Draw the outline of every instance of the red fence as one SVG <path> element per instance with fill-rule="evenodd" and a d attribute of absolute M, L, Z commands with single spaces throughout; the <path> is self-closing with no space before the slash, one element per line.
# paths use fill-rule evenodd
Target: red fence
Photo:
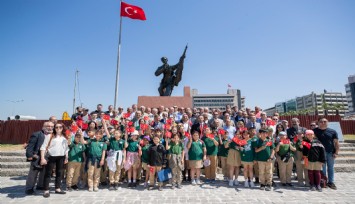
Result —
<path fill-rule="evenodd" d="M 28 142 L 29 138 L 33 132 L 41 130 L 45 120 L 20 121 L 16 120 L 9 121 L 0 121 L 0 144 L 22 144 Z M 355 134 L 355 120 L 341 120 L 340 116 L 327 116 L 327 119 L 332 122 L 340 122 L 343 134 Z M 310 128 L 310 123 L 313 121 L 317 121 L 319 116 L 313 116 L 301 115 L 296 117 L 299 118 L 302 127 Z M 291 125 L 291 119 L 297 116 L 281 116 L 280 119 L 283 120 L 288 120 Z M 70 125 L 70 121 L 63 121 L 66 125 Z"/>
<path fill-rule="evenodd" d="M 33 120 L 27 121 L 12 120 L 8 121 L 0 121 L 0 144 L 22 144 L 28 142 L 29 139 L 32 133 L 41 130 L 43 126 L 43 123 L 47 121 L 45 120 Z M 60 121 L 67 125 L 70 125 L 70 121 Z"/>

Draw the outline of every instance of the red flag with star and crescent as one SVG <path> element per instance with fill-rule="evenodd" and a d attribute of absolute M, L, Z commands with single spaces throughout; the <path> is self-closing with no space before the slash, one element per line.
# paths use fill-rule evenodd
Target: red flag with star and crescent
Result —
<path fill-rule="evenodd" d="M 146 20 L 145 14 L 143 9 L 137 6 L 132 5 L 122 2 L 121 3 L 121 16 L 123 17 L 127 17 L 133 19 L 142 20 Z"/>

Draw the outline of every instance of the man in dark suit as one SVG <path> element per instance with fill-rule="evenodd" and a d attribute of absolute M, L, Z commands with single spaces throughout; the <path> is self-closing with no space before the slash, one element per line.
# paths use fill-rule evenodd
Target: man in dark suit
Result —
<path fill-rule="evenodd" d="M 54 124 L 51 122 L 45 122 L 41 131 L 36 132 L 32 134 L 29 140 L 28 145 L 26 149 L 26 153 L 27 161 L 31 161 L 30 169 L 27 177 L 26 184 L 26 188 L 25 192 L 29 195 L 34 194 L 34 187 L 36 183 L 36 181 L 37 183 L 37 190 L 43 190 L 44 180 L 44 167 L 42 168 L 38 168 L 40 157 L 40 148 L 42 145 L 46 136 L 52 133 L 53 131 Z M 37 179 L 39 173 L 39 175 L 38 183 Z"/>
<path fill-rule="evenodd" d="M 192 125 L 191 130 L 191 134 L 196 131 L 199 132 L 200 138 L 202 137 L 204 133 L 204 129 L 208 127 L 208 123 L 205 123 L 204 121 L 204 117 L 203 115 L 199 115 L 197 121 Z"/>

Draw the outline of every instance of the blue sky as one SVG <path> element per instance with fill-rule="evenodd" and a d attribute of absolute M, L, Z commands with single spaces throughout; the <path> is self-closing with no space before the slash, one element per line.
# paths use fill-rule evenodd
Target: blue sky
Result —
<path fill-rule="evenodd" d="M 141 21 L 124 18 L 122 28 L 121 64 L 118 105 L 125 107 L 137 102 L 137 96 L 142 95 L 156 96 L 160 78 L 154 76 L 155 69 L 161 65 L 160 57 L 167 56 L 170 64 L 176 64 L 187 42 L 189 44 L 182 81 L 179 87 L 175 87 L 173 95 L 183 95 L 183 85 L 198 89 L 200 93 L 226 93 L 228 84 L 241 90 L 246 99 L 246 105 L 252 107 L 259 105 L 266 109 L 278 102 L 315 91 L 320 92 L 324 90 L 345 92 L 344 86 L 348 76 L 355 73 L 355 0 L 300 0 L 296 1 L 286 0 L 223 0 L 219 1 L 205 0 L 196 1 L 186 0 L 127 0 L 128 3 L 142 7 L 145 11 L 147 20 Z M 114 97 L 115 76 L 120 13 L 119 0 L 72 0 L 1 0 L 0 5 L 0 119 L 5 119 L 12 114 L 31 115 L 41 118 L 48 118 L 51 114 L 60 117 L 63 111 L 72 112 L 72 106 L 75 68 L 79 70 L 80 90 L 80 99 L 84 106 L 93 111 L 97 103 L 101 103 L 106 107 L 113 103 Z M 9 101 L 25 100 L 22 102 L 14 103 Z M 77 106 L 81 102 L 77 97 Z"/>

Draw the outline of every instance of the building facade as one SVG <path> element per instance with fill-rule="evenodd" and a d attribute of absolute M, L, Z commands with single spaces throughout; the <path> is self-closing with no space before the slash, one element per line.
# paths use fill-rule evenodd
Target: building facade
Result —
<path fill-rule="evenodd" d="M 355 75 L 352 75 L 348 77 L 348 84 L 345 85 L 346 96 L 348 104 L 348 109 L 349 113 L 350 113 L 355 115 Z"/>
<path fill-rule="evenodd" d="M 245 107 L 245 97 L 241 97 L 241 91 L 238 89 L 229 89 L 227 90 L 227 94 L 198 94 L 198 90 L 196 89 L 192 89 L 191 96 L 192 94 L 193 106 L 194 108 L 205 107 L 207 107 L 211 109 L 219 109 L 223 111 L 225 110 L 226 106 L 226 105 L 230 105 L 231 107 L 236 106 L 240 109 L 244 109 Z"/>
<path fill-rule="evenodd" d="M 313 92 L 309 94 L 289 100 L 285 102 L 276 103 L 275 106 L 276 112 L 281 113 L 296 111 L 300 113 L 313 115 L 317 114 L 318 115 L 334 115 L 338 114 L 343 117 L 348 111 L 348 103 L 349 99 L 347 99 L 348 93 L 346 97 L 340 92 L 327 92 L 325 89 L 324 92 L 325 93 L 317 94 Z"/>

